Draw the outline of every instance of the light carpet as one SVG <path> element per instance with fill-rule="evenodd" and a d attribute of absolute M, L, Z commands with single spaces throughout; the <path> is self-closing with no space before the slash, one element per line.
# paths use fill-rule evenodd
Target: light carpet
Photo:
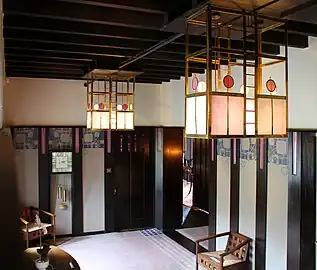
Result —
<path fill-rule="evenodd" d="M 77 237 L 59 246 L 76 259 L 82 270 L 144 270 L 182 270 L 186 269 L 191 270 L 195 269 L 195 255 L 184 248 L 175 242 L 157 229 L 150 229 L 148 230 L 128 232 L 112 233 L 90 236 Z"/>

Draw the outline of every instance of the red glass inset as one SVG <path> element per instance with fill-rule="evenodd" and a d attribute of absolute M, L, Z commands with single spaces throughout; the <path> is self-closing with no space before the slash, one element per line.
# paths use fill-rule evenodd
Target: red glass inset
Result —
<path fill-rule="evenodd" d="M 271 92 L 271 93 L 275 91 L 277 87 L 275 81 L 270 78 L 266 83 L 266 87 L 269 92 Z"/>
<path fill-rule="evenodd" d="M 192 75 L 194 76 L 192 80 L 192 90 L 195 91 L 197 90 L 199 82 L 198 78 L 196 74 Z"/>
<path fill-rule="evenodd" d="M 234 85 L 234 80 L 232 76 L 230 75 L 226 75 L 223 80 L 223 83 L 226 88 L 232 88 Z"/>
<path fill-rule="evenodd" d="M 122 107 L 122 108 L 125 112 L 128 108 L 128 105 L 127 104 L 123 104 Z"/>
<path fill-rule="evenodd" d="M 100 103 L 99 105 L 99 109 L 103 110 L 105 106 L 103 103 Z"/>

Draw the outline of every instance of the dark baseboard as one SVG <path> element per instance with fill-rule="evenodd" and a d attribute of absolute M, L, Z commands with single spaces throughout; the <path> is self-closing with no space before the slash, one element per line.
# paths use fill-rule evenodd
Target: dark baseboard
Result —
<path fill-rule="evenodd" d="M 56 235 L 56 238 L 73 237 L 84 236 L 88 236 L 102 234 L 107 233 L 104 231 L 95 231 L 93 232 L 88 232 L 76 234 L 68 234 L 60 235 Z"/>
<path fill-rule="evenodd" d="M 178 232 L 176 231 L 172 231 L 168 230 L 170 231 L 164 231 L 164 234 L 188 250 L 193 253 L 196 254 L 196 246 L 195 242 L 189 239 Z M 200 246 L 199 252 L 207 252 L 209 251 Z"/>

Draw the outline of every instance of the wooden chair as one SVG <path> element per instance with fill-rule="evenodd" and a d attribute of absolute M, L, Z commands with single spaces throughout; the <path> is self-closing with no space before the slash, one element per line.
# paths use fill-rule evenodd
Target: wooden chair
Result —
<path fill-rule="evenodd" d="M 206 269 L 213 270 L 236 270 L 249 269 L 249 254 L 252 240 L 249 238 L 241 234 L 231 232 L 223 233 L 207 237 L 196 241 L 196 270 L 198 270 L 200 265 Z M 207 252 L 199 253 L 199 246 L 200 242 L 201 242 L 217 238 L 218 237 L 222 237 L 224 236 L 228 236 L 228 242 L 227 240 L 226 250 L 222 251 Z"/>
<path fill-rule="evenodd" d="M 45 211 L 35 207 L 30 206 L 25 208 L 24 209 L 20 218 L 20 220 L 22 224 L 21 228 L 21 232 L 23 236 L 23 238 L 26 242 L 26 246 L 28 249 L 29 245 L 29 241 L 34 240 L 40 238 L 41 234 L 43 235 L 44 237 L 43 232 L 41 233 L 41 229 L 35 222 L 35 215 L 38 213 L 42 213 L 45 215 L 50 216 L 51 223 L 43 223 L 42 221 L 42 230 L 44 226 L 45 227 L 47 231 L 47 235 L 52 235 L 53 237 L 54 245 L 55 243 L 56 231 L 55 221 L 56 215 L 46 211 Z"/>

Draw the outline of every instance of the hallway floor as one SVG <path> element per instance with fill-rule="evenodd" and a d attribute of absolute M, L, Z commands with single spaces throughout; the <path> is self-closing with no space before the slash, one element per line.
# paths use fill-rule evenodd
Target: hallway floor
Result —
<path fill-rule="evenodd" d="M 79 264 L 82 270 L 103 270 L 107 269 L 120 270 L 139 270 L 143 269 L 152 270 L 190 270 L 195 269 L 195 255 L 184 248 L 156 229 L 148 229 L 150 230 L 104 234 L 91 236 L 77 237 L 59 246 L 75 258 Z"/>

